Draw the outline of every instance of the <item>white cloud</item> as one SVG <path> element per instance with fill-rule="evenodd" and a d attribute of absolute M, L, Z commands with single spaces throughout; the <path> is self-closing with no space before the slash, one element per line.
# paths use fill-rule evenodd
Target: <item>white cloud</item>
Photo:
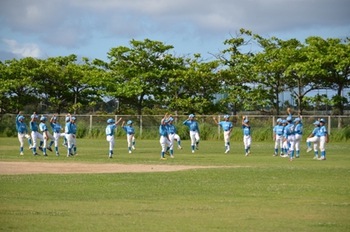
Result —
<path fill-rule="evenodd" d="M 7 44 L 8 48 L 8 52 L 10 52 L 16 55 L 18 55 L 22 57 L 30 57 L 39 58 L 42 54 L 42 53 L 38 45 L 34 43 L 25 43 L 21 44 L 19 43 L 15 40 L 6 39 L 2 39 L 3 42 Z"/>

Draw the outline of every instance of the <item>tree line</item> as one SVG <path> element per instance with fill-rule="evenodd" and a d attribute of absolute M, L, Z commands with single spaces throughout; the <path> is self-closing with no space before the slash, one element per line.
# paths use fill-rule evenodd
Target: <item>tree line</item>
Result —
<path fill-rule="evenodd" d="M 172 52 L 173 46 L 148 39 L 141 41 L 131 40 L 129 48 L 125 46 L 113 47 L 107 53 L 107 61 L 96 59 L 92 60 L 85 58 L 78 60 L 77 55 L 50 57 L 46 59 L 37 59 L 30 57 L 8 60 L 0 62 L 0 114 L 16 113 L 20 110 L 57 112 L 58 114 L 66 112 L 80 113 L 96 111 L 111 112 L 118 114 L 126 114 L 135 113 L 139 115 L 162 109 L 181 114 L 191 113 L 206 114 L 221 112 L 238 112 L 244 110 L 264 111 L 279 116 L 282 102 L 279 97 L 282 92 L 290 91 L 295 101 L 295 105 L 300 114 L 311 107 L 329 106 L 335 114 L 344 115 L 344 109 L 349 106 L 349 96 L 343 96 L 342 91 L 350 86 L 350 48 L 349 39 L 331 38 L 324 39 L 320 37 L 310 36 L 302 43 L 296 39 L 282 40 L 275 37 L 265 38 L 242 28 L 236 35 L 224 41 L 225 49 L 212 55 L 213 59 L 204 59 L 201 54 L 177 55 Z M 331 89 L 336 94 L 330 99 L 325 95 L 306 96 L 309 92 L 318 89 Z M 224 94 L 223 98 L 215 102 L 215 94 Z"/>

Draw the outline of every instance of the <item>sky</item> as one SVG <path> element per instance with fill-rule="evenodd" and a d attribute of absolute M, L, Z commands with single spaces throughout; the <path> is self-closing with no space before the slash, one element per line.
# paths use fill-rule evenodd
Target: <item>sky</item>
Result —
<path fill-rule="evenodd" d="M 320 36 L 324 38 L 343 38 L 350 37 L 350 0 L 209 0 L 40 0 L 0 0 L 0 61 L 16 58 L 31 57 L 43 59 L 50 57 L 63 56 L 75 54 L 79 57 L 107 60 L 107 54 L 111 48 L 121 46 L 130 47 L 131 39 L 140 40 L 148 39 L 162 42 L 166 45 L 175 46 L 171 51 L 174 55 L 185 55 L 199 53 L 205 58 L 209 58 L 225 48 L 224 40 L 234 37 L 241 27 L 266 38 L 274 36 L 286 40 L 295 38 L 302 42 L 309 36 Z"/>

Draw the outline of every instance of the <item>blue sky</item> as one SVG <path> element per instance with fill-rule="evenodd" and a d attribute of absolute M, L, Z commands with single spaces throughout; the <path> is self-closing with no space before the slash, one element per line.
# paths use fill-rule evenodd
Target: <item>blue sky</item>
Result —
<path fill-rule="evenodd" d="M 206 0 L 82 0 L 1 0 L 0 5 L 0 61 L 30 56 L 38 58 L 43 58 L 75 54 L 81 57 L 107 59 L 107 52 L 113 47 L 128 46 L 131 39 L 141 40 L 148 39 L 160 41 L 165 44 L 174 46 L 173 53 L 177 55 L 201 53 L 203 57 L 211 57 L 210 53 L 216 53 L 224 48 L 223 41 L 233 36 L 241 28 L 245 28 L 265 37 L 275 36 L 282 39 L 298 38 L 302 43 L 309 36 L 320 36 L 326 38 L 341 38 L 350 37 L 350 2 L 346 0 L 219 0 L 212 1 Z"/>

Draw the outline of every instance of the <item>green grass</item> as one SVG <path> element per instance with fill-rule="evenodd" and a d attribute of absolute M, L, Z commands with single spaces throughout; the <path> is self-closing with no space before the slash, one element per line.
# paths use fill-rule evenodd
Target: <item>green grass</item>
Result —
<path fill-rule="evenodd" d="M 289 163 L 287 158 L 273 157 L 273 142 L 256 142 L 252 144 L 252 154 L 248 157 L 244 156 L 243 143 L 233 142 L 230 154 L 224 154 L 223 141 L 202 141 L 198 153 L 190 154 L 189 141 L 181 141 L 184 149 L 175 151 L 175 159 L 160 161 L 160 146 L 158 140 L 137 140 L 137 148 L 133 154 L 127 154 L 126 140 L 117 140 L 114 159 L 108 159 L 108 146 L 106 141 L 101 139 L 78 139 L 78 157 L 66 158 L 64 147 L 60 146 L 61 156 L 57 157 L 50 153 L 48 157 L 33 157 L 27 149 L 24 156 L 19 156 L 17 138 L 0 138 L 0 161 L 51 162 L 118 163 L 130 164 L 137 163 L 157 165 L 162 164 L 179 165 L 224 166 L 220 168 L 169 172 L 147 173 L 77 174 L 0 175 L 0 231 L 350 231 L 350 143 L 327 143 L 327 161 L 316 161 L 312 159 L 313 155 L 305 152 L 306 147 L 303 143 L 301 158 Z"/>

